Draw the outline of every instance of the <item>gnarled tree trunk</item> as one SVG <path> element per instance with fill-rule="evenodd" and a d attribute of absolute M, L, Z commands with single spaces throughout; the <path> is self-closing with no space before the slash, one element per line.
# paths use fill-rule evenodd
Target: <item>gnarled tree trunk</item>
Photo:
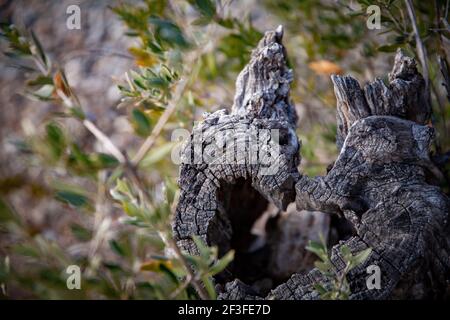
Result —
<path fill-rule="evenodd" d="M 337 145 L 341 152 L 326 176 L 311 178 L 298 172 L 300 144 L 295 133 L 297 118 L 294 107 L 289 98 L 289 88 L 293 72 L 286 66 L 286 53 L 282 44 L 282 28 L 266 33 L 253 53 L 250 61 L 237 79 L 235 101 L 230 115 L 224 109 L 208 115 L 194 128 L 190 142 L 185 146 L 179 180 L 181 194 L 173 226 L 175 237 L 181 247 L 194 255 L 197 251 L 191 235 L 199 235 L 210 245 L 218 245 L 220 255 L 231 249 L 237 250 L 235 260 L 216 280 L 221 299 L 316 299 L 320 297 L 313 287 L 318 283 L 327 286 L 327 279 L 315 268 L 294 274 L 288 279 L 277 274 L 272 268 L 278 241 L 283 237 L 275 236 L 281 224 L 271 217 L 265 227 L 271 240 L 261 244 L 260 239 L 250 232 L 254 224 L 267 210 L 269 203 L 274 204 L 282 212 L 294 199 L 298 210 L 313 210 L 344 217 L 350 234 L 333 246 L 331 259 L 337 272 L 345 267 L 339 248 L 346 244 L 354 254 L 370 247 L 372 251 L 368 259 L 348 274 L 352 299 L 417 298 L 441 297 L 446 294 L 450 277 L 449 198 L 429 182 L 439 173 L 430 160 L 429 149 L 434 130 L 428 126 L 431 113 L 425 100 L 424 79 L 417 70 L 415 61 L 398 52 L 387 86 L 380 79 L 368 84 L 362 89 L 356 80 L 350 77 L 332 76 L 337 102 Z M 381 272 L 381 289 L 369 289 L 366 284 L 368 265 L 377 265 Z M 270 279 L 269 283 L 262 284 L 262 279 Z"/>

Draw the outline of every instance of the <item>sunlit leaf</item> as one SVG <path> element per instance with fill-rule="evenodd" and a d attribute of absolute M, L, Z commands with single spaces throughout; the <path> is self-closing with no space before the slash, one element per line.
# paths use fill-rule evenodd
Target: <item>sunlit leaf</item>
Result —
<path fill-rule="evenodd" d="M 359 265 L 364 263 L 370 255 L 372 251 L 372 249 L 370 248 L 368 248 L 366 249 L 352 257 L 351 260 L 352 266 L 355 267 Z"/>
<path fill-rule="evenodd" d="M 156 57 L 152 54 L 143 49 L 135 47 L 131 47 L 127 50 L 134 56 L 136 64 L 141 67 L 150 67 L 154 65 L 158 61 Z"/>
<path fill-rule="evenodd" d="M 210 269 L 209 272 L 211 276 L 215 275 L 219 273 L 225 269 L 231 262 L 234 258 L 234 250 L 230 250 L 230 251 L 217 261 L 214 264 Z"/>
<path fill-rule="evenodd" d="M 167 158 L 167 157 L 171 152 L 173 150 L 174 146 L 178 144 L 178 142 L 166 142 L 152 149 L 146 156 L 142 161 L 139 166 L 146 168 L 144 167 L 150 168 L 153 166 L 152 165 L 162 160 Z"/>
<path fill-rule="evenodd" d="M 330 61 L 326 60 L 320 60 L 309 63 L 308 66 L 316 73 L 322 75 L 342 74 L 343 71 L 341 67 L 334 63 Z"/>
<path fill-rule="evenodd" d="M 168 260 L 161 260 L 151 259 L 153 260 L 149 260 L 142 263 L 140 267 L 140 270 L 144 271 L 148 271 L 157 272 L 161 271 L 161 265 L 165 265 L 165 267 L 170 269 L 173 268 L 173 264 L 172 261 Z"/>
<path fill-rule="evenodd" d="M 215 290 L 214 285 L 211 278 L 207 276 L 203 276 L 202 279 L 203 284 L 204 284 L 210 298 L 210 299 L 214 300 L 217 298 L 217 294 Z"/>
<path fill-rule="evenodd" d="M 318 242 L 314 241 L 309 241 L 308 245 L 306 246 L 306 250 L 307 250 L 316 254 L 318 257 L 323 258 L 324 258 L 324 254 L 326 257 L 326 252 L 324 249 L 322 244 Z"/>

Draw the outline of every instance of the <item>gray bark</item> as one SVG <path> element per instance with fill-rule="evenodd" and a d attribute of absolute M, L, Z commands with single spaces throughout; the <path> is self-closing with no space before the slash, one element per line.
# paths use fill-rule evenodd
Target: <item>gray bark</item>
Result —
<path fill-rule="evenodd" d="M 179 182 L 181 194 L 173 225 L 175 238 L 182 248 L 193 254 L 198 252 L 190 236 L 199 235 L 210 245 L 217 245 L 221 255 L 231 249 L 236 249 L 236 258 L 232 265 L 216 279 L 221 299 L 248 299 L 257 298 L 286 299 L 318 299 L 318 294 L 313 287 L 317 282 L 327 286 L 327 280 L 317 269 L 293 274 L 285 283 L 273 282 L 271 292 L 256 289 L 248 284 L 264 277 L 274 277 L 270 251 L 277 247 L 272 244 L 260 250 L 253 250 L 256 239 L 250 231 L 254 223 L 265 211 L 270 201 L 283 211 L 295 199 L 297 210 L 314 210 L 345 217 L 353 232 L 347 239 L 343 239 L 332 248 L 332 261 L 337 272 L 345 267 L 339 248 L 345 244 L 354 254 L 371 247 L 373 252 L 364 263 L 351 271 L 348 276 L 352 299 L 419 298 L 441 297 L 445 295 L 450 277 L 450 249 L 448 215 L 450 206 L 449 199 L 438 187 L 431 184 L 432 177 L 440 174 L 428 156 L 434 132 L 428 125 L 431 112 L 425 100 L 425 83 L 417 68 L 414 60 L 398 52 L 386 86 L 380 79 L 368 84 L 362 89 L 357 81 L 351 77 L 332 76 L 337 102 L 337 145 L 341 152 L 326 176 L 310 178 L 298 172 L 300 144 L 295 133 L 297 117 L 288 93 L 293 72 L 286 66 L 286 53 L 282 43 L 282 28 L 266 33 L 253 53 L 250 61 L 238 77 L 236 84 L 236 94 L 231 114 L 221 110 L 209 115 L 194 128 L 191 140 L 185 147 Z M 236 154 L 241 162 L 228 164 L 223 156 L 210 161 L 193 162 L 197 153 L 215 154 L 222 148 L 236 148 L 238 144 L 241 151 L 257 147 L 274 152 L 280 147 L 279 155 L 263 164 L 253 164 L 242 154 Z M 381 290 L 369 290 L 366 285 L 366 268 L 369 264 L 381 267 Z M 280 138 L 278 142 L 269 137 L 255 144 L 251 134 L 256 129 L 280 129 Z M 275 161 L 280 165 L 274 174 L 264 175 L 264 168 Z M 201 140 L 195 141 L 197 132 L 202 132 Z"/>

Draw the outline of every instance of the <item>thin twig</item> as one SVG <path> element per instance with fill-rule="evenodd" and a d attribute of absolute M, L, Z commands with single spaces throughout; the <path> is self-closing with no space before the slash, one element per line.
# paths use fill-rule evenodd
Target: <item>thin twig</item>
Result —
<path fill-rule="evenodd" d="M 86 119 L 82 121 L 82 122 L 85 127 L 97 138 L 97 140 L 101 142 L 105 149 L 115 157 L 120 163 L 124 163 L 126 162 L 126 158 L 125 157 L 109 138 L 100 130 L 98 128 L 93 122 L 87 119 Z"/>
<path fill-rule="evenodd" d="M 171 293 L 169 298 L 172 299 L 174 299 L 184 290 L 191 284 L 192 278 L 188 275 L 182 285 L 178 287 L 175 291 Z"/>
<path fill-rule="evenodd" d="M 136 166 L 145 156 L 154 144 L 157 138 L 160 134 L 165 125 L 175 110 L 178 104 L 180 99 L 183 94 L 187 84 L 187 79 L 182 79 L 177 86 L 175 92 L 174 97 L 169 105 L 159 119 L 156 125 L 152 131 L 150 135 L 144 142 L 132 160 L 131 163 Z"/>
<path fill-rule="evenodd" d="M 338 298 L 339 299 L 341 294 L 342 288 L 343 285 L 346 280 L 346 276 L 349 271 L 350 263 L 351 262 L 347 262 L 347 263 L 344 269 L 340 275 L 338 277 L 338 286 L 337 290 Z"/>
<path fill-rule="evenodd" d="M 158 121 L 150 136 L 146 140 L 138 151 L 134 159 L 130 162 L 127 156 L 121 152 L 109 138 L 89 119 L 85 119 L 80 122 L 92 133 L 108 152 L 115 156 L 120 163 L 124 165 L 126 174 L 132 179 L 143 198 L 143 201 L 150 205 L 152 201 L 146 191 L 146 186 L 144 180 L 140 175 L 137 168 L 137 164 L 142 160 L 151 148 L 180 101 L 188 83 L 188 79 L 181 79 L 175 90 L 174 97 L 165 111 Z M 198 293 L 200 298 L 204 300 L 208 300 L 209 296 L 200 279 L 196 275 L 190 264 L 173 238 L 165 236 L 163 232 L 159 231 L 160 235 L 167 247 L 173 250 L 176 256 L 186 269 L 188 281 L 185 286 L 192 284 Z M 64 79 L 67 85 L 69 92 L 67 96 L 60 88 L 55 91 L 67 108 L 81 107 L 80 101 L 70 85 L 68 84 L 66 79 Z M 187 74 L 192 73 L 194 61 L 205 52 L 209 49 L 204 45 L 194 57 L 189 65 L 191 69 Z M 36 64 L 40 67 L 39 60 L 35 60 Z M 178 289 L 183 290 L 183 286 Z M 63 72 L 61 76 L 65 77 Z"/>
<path fill-rule="evenodd" d="M 194 271 L 193 271 L 189 262 L 181 251 L 181 250 L 176 243 L 172 238 L 167 236 L 161 232 L 158 233 L 168 248 L 170 248 L 174 251 L 175 255 L 182 263 L 185 268 L 188 275 L 191 279 L 191 283 L 196 290 L 202 300 L 209 300 L 210 298 L 205 288 L 202 284 L 196 277 Z"/>
<path fill-rule="evenodd" d="M 412 25 L 415 36 L 417 53 L 422 66 L 422 73 L 425 80 L 425 87 L 428 100 L 430 98 L 429 73 L 427 58 L 427 52 L 425 47 L 420 36 L 419 30 L 417 25 L 417 21 L 415 11 L 411 0 L 405 0 L 405 2 L 410 20 Z M 430 103 L 430 101 L 427 102 Z"/>
<path fill-rule="evenodd" d="M 168 106 L 164 112 L 159 119 L 157 123 L 149 136 L 138 150 L 138 151 L 131 161 L 131 164 L 136 167 L 145 156 L 152 147 L 168 120 L 175 110 L 183 95 L 189 82 L 187 78 L 185 78 L 180 80 L 175 89 L 174 96 L 170 101 Z M 190 66 L 188 70 L 184 74 L 192 74 L 194 69 L 193 67 L 196 61 L 204 54 L 210 50 L 210 46 L 206 45 L 202 45 L 198 51 L 192 54 L 192 58 L 187 61 L 186 65 Z M 207 33 L 208 35 L 211 34 L 212 27 L 210 26 Z"/>
<path fill-rule="evenodd" d="M 399 32 L 403 35 L 404 33 L 404 27 L 403 30 L 402 29 L 399 22 L 397 20 L 392 14 L 390 10 L 388 9 L 390 8 L 386 8 L 386 11 L 390 18 L 393 23 Z"/>
<path fill-rule="evenodd" d="M 122 152 L 118 149 L 108 136 L 101 131 L 92 121 L 88 119 L 82 120 L 82 124 L 96 137 L 99 142 L 101 142 L 105 149 L 107 151 L 117 159 L 122 164 L 126 162 L 126 158 Z M 69 109 L 75 107 L 75 105 L 72 101 L 70 97 L 68 97 L 62 90 L 58 89 L 56 91 L 57 95 L 61 98 L 63 102 Z M 70 96 L 74 98 L 78 106 L 80 106 L 79 99 L 75 94 L 70 86 L 67 86 L 70 92 Z"/>
<path fill-rule="evenodd" d="M 444 81 L 442 84 L 446 91 L 447 100 L 450 102 L 450 77 L 449 66 L 446 58 L 447 54 L 446 48 L 444 44 L 444 38 L 443 33 L 439 30 L 447 31 L 447 28 L 439 29 L 441 25 L 444 25 L 444 20 L 446 23 L 446 18 L 441 17 L 441 13 L 439 5 L 437 0 L 435 0 L 434 3 L 435 7 L 436 23 L 436 28 L 438 35 L 439 44 L 438 51 L 439 52 L 438 57 L 438 64 Z M 448 9 L 449 1 L 446 1 L 445 15 L 446 17 L 448 13 Z M 442 111 L 442 115 L 444 120 L 445 125 L 445 120 L 444 111 Z"/>
<path fill-rule="evenodd" d="M 191 283 L 198 293 L 201 299 L 208 300 L 209 296 L 201 282 L 196 276 L 189 263 L 183 254 L 175 241 L 170 237 L 166 236 L 164 232 L 158 230 L 158 233 L 163 241 L 167 248 L 172 249 L 175 254 L 176 258 L 181 262 L 187 273 L 187 279 L 189 279 L 189 283 Z M 136 166 L 130 165 L 132 166 L 128 166 L 130 177 L 133 181 L 140 193 L 144 198 L 144 202 L 150 204 L 151 202 L 149 197 L 144 187 L 143 181 L 138 172 Z M 174 199 L 174 204 L 176 201 Z M 126 163 L 129 164 L 129 162 Z"/>

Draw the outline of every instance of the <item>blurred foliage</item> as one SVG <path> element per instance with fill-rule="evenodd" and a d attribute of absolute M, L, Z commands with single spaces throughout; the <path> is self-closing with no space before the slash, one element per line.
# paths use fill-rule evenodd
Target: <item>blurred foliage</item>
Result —
<path fill-rule="evenodd" d="M 48 191 L 55 199 L 84 215 L 100 216 L 104 220 L 100 226 L 77 223 L 70 225 L 70 231 L 77 241 L 89 244 L 87 253 L 73 255 L 37 230 L 29 230 L 27 224 L 2 201 L 2 231 L 16 233 L 17 241 L 11 245 L 1 267 L 0 280 L 3 295 L 7 298 L 10 287 L 40 298 L 90 298 L 101 297 L 127 299 L 158 298 L 216 298 L 212 276 L 222 271 L 233 258 L 233 250 L 219 258 L 217 248 L 209 248 L 198 238 L 194 239 L 201 255 L 193 256 L 180 252 L 172 238 L 170 224 L 171 216 L 178 192 L 169 172 L 160 169 L 161 180 L 150 181 L 137 166 L 157 168 L 156 164 L 170 152 L 173 145 L 162 136 L 158 145 L 145 152 L 146 157 L 135 163 L 130 163 L 85 113 L 62 68 L 53 64 L 34 33 L 23 33 L 13 25 L 2 25 L 2 35 L 9 45 L 5 54 L 27 73 L 26 94 L 29 98 L 57 105 L 59 109 L 52 114 L 42 133 L 28 136 L 16 144 L 36 161 L 36 165 L 63 172 L 72 178 L 78 175 L 85 183 L 98 188 L 96 194 L 86 190 L 84 186 L 69 184 L 58 178 L 49 182 Z M 118 85 L 123 97 L 120 107 L 131 108 L 129 120 L 137 136 L 148 137 L 153 133 L 154 124 L 171 99 L 174 89 L 180 82 L 180 75 L 189 74 L 191 70 L 186 70 L 184 58 L 189 51 L 201 63 L 201 52 L 196 52 L 199 42 L 186 36 L 176 20 L 184 20 L 183 14 L 174 18 L 166 1 L 146 1 L 138 5 L 124 4 L 111 8 L 129 28 L 128 36 L 138 38 L 141 45 L 128 48 L 139 68 L 126 74 L 124 85 Z M 65 125 L 69 117 L 80 121 L 111 153 L 92 152 L 76 141 L 66 132 Z M 214 2 L 194 1 L 188 4 L 198 11 L 199 19 L 194 24 L 200 26 L 213 21 L 231 30 L 237 25 L 241 31 L 246 28 L 232 20 L 227 20 L 216 15 Z M 124 228 L 112 236 L 107 234 L 111 218 L 107 218 L 102 210 L 118 207 L 128 216 L 119 220 L 125 226 L 139 230 L 131 234 Z M 74 263 L 83 269 L 83 290 L 67 291 L 65 269 Z M 27 273 L 22 273 L 9 267 L 10 255 L 27 264 Z M 106 254 L 99 254 L 99 241 L 108 241 L 110 251 Z M 166 125 L 183 122 L 181 118 L 174 116 Z M 192 120 L 192 114 L 188 109 L 183 121 Z M 188 99 L 194 106 L 193 90 L 189 90 Z"/>
<path fill-rule="evenodd" d="M 287 42 L 288 50 L 304 52 L 304 57 L 291 61 L 297 73 L 296 84 L 299 88 L 299 93 L 294 93 L 296 101 L 307 104 L 315 101 L 323 105 L 334 105 L 334 97 L 330 91 L 330 86 L 321 86 L 323 76 L 329 85 L 328 75 L 335 73 L 343 73 L 340 64 L 347 64 L 346 73 L 351 73 L 361 80 L 371 81 L 376 77 L 384 76 L 390 70 L 382 69 L 378 70 L 374 62 L 388 57 L 392 59 L 396 50 L 401 47 L 408 55 L 415 56 L 420 69 L 420 61 L 417 57 L 416 41 L 414 31 L 403 0 L 357 0 L 351 1 L 339 0 L 335 1 L 319 0 L 289 0 L 271 1 L 263 1 L 266 8 L 272 13 L 278 16 L 289 34 L 298 36 L 299 40 Z M 450 101 L 444 97 L 448 94 L 442 85 L 443 79 L 437 58 L 442 57 L 448 70 L 448 59 L 446 49 L 450 38 L 449 17 L 448 13 L 449 7 L 447 0 L 436 0 L 434 1 L 413 1 L 420 36 L 426 48 L 431 88 L 431 101 L 433 109 L 433 125 L 436 129 L 437 137 L 434 148 L 437 154 L 441 154 L 450 149 L 450 130 L 448 122 L 450 111 Z M 325 126 L 321 123 L 313 126 L 316 138 L 304 140 L 302 154 L 305 164 L 305 171 L 312 175 L 325 172 L 326 164 L 317 167 L 317 156 L 312 150 L 316 149 L 315 141 L 327 142 L 329 122 Z M 370 30 L 366 25 L 371 12 L 366 9 L 374 5 L 380 8 L 381 29 Z M 446 180 L 442 186 L 449 191 L 449 173 L 447 164 L 446 171 Z M 331 157 L 336 156 L 336 152 L 326 147 L 331 153 Z M 302 135 L 306 133 L 300 126 L 298 134 Z M 317 114 L 310 116 L 307 112 L 306 117 L 313 117 L 316 123 Z M 393 64 L 389 62 L 388 69 Z"/>
<path fill-rule="evenodd" d="M 212 276 L 222 271 L 233 258 L 233 251 L 219 258 L 216 248 L 209 248 L 195 237 L 200 256 L 192 256 L 178 252 L 171 235 L 170 222 L 178 192 L 174 179 L 178 168 L 166 159 L 177 142 L 170 142 L 170 130 L 181 127 L 190 128 L 202 111 L 210 111 L 218 105 L 231 105 L 236 75 L 247 62 L 263 31 L 281 23 L 285 26 L 285 42 L 296 77 L 291 95 L 302 112 L 298 133 L 302 141 L 302 171 L 312 175 L 322 174 L 337 154 L 335 145 L 334 96 L 329 79 L 331 73 L 351 73 L 364 81 L 386 74 L 392 64 L 385 62 L 398 47 L 416 56 L 416 41 L 403 1 L 266 0 L 259 2 L 244 14 L 247 3 L 207 0 L 144 0 L 122 2 L 110 8 L 127 28 L 126 34 L 134 41 L 128 50 L 137 66 L 128 72 L 118 85 L 122 98 L 118 107 L 126 110 L 129 122 L 137 138 L 145 141 L 138 150 L 133 146 L 124 151 L 115 149 L 83 108 L 62 67 L 49 56 L 33 31 L 23 32 L 12 25 L 2 25 L 2 36 L 7 47 L 4 53 L 26 76 L 24 95 L 51 106 L 47 122 L 37 131 L 14 142 L 17 151 L 23 156 L 28 167 L 43 169 L 38 177 L 25 174 L 0 177 L 0 233 L 9 235 L 11 240 L 0 247 L 0 295 L 7 298 L 17 296 L 36 298 L 109 298 L 122 299 L 215 298 Z M 450 114 L 450 105 L 443 87 L 437 55 L 447 61 L 445 46 L 449 40 L 447 1 L 414 1 L 420 34 L 427 49 L 434 115 L 433 122 L 438 134 L 435 152 L 439 154 L 450 148 L 450 130 L 447 124 Z M 7 197 L 24 190 L 32 197 L 56 205 L 51 199 L 58 201 L 58 205 L 77 215 L 73 222 L 63 228 L 70 243 L 59 243 L 51 232 L 29 222 L 10 205 Z M 311 244 L 310 249 L 321 258 L 320 269 L 332 279 L 333 288 L 317 288 L 323 298 L 342 299 L 349 295 L 344 275 L 368 254 L 353 256 L 343 251 L 348 267 L 342 275 L 331 274 L 327 249 L 319 244 Z M 106 146 L 101 153 L 90 143 L 75 140 L 67 125 L 74 119 Z M 72 264 L 80 265 L 82 272 L 82 290 L 67 290 L 65 269 Z M 366 26 L 368 6 L 376 4 L 381 8 L 381 30 L 369 30 Z M 258 17 L 274 24 L 263 28 L 255 27 Z M 140 150 L 144 156 L 134 162 Z"/>

